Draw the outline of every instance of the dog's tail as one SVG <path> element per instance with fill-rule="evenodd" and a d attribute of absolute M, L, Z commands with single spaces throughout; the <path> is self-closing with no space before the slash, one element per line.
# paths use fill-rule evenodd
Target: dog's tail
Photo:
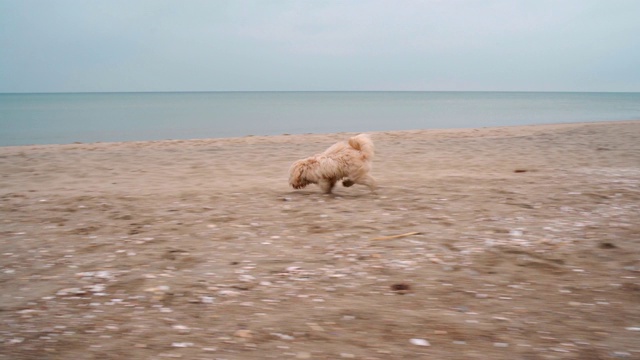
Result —
<path fill-rule="evenodd" d="M 350 138 L 348 142 L 351 147 L 359 151 L 363 154 L 364 160 L 371 160 L 374 155 L 374 146 L 372 141 L 368 134 L 360 134 Z"/>

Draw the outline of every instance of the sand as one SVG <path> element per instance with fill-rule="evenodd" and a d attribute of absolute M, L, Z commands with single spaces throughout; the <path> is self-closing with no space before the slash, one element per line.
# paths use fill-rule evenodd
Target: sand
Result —
<path fill-rule="evenodd" d="M 0 147 L 0 285 L 0 359 L 541 359 L 640 359 L 640 121 L 453 130 L 432 130 L 371 133 L 377 151 L 372 174 L 381 186 L 376 195 L 363 186 L 337 187 L 333 195 L 321 194 L 316 186 L 296 191 L 287 186 L 288 165 L 354 134 L 300 135 L 202 140 Z"/>

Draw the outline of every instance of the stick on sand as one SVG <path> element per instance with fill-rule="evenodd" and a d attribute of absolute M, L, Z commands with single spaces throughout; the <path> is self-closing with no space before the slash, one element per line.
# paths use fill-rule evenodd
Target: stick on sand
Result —
<path fill-rule="evenodd" d="M 408 233 L 400 234 L 396 235 L 379 237 L 374 238 L 371 240 L 388 240 L 400 238 L 415 235 L 420 234 L 420 232 L 410 232 Z"/>

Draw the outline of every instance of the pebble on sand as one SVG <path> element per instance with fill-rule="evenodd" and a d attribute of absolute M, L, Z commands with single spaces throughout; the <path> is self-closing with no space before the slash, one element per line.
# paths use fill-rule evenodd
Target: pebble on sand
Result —
<path fill-rule="evenodd" d="M 423 339 L 413 338 L 411 340 L 410 338 L 410 343 L 414 345 L 421 346 L 430 346 L 430 344 L 427 340 Z"/>
<path fill-rule="evenodd" d="M 242 330 L 237 330 L 234 334 L 234 336 L 242 338 L 251 338 L 253 335 L 251 330 L 241 329 Z"/>

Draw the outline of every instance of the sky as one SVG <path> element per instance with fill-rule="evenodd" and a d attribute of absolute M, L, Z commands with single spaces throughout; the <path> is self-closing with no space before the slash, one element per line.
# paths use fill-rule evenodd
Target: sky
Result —
<path fill-rule="evenodd" d="M 609 91 L 640 92 L 640 0 L 630 0 L 264 0 L 0 0 L 0 93 L 29 92 L 208 91 Z"/>

